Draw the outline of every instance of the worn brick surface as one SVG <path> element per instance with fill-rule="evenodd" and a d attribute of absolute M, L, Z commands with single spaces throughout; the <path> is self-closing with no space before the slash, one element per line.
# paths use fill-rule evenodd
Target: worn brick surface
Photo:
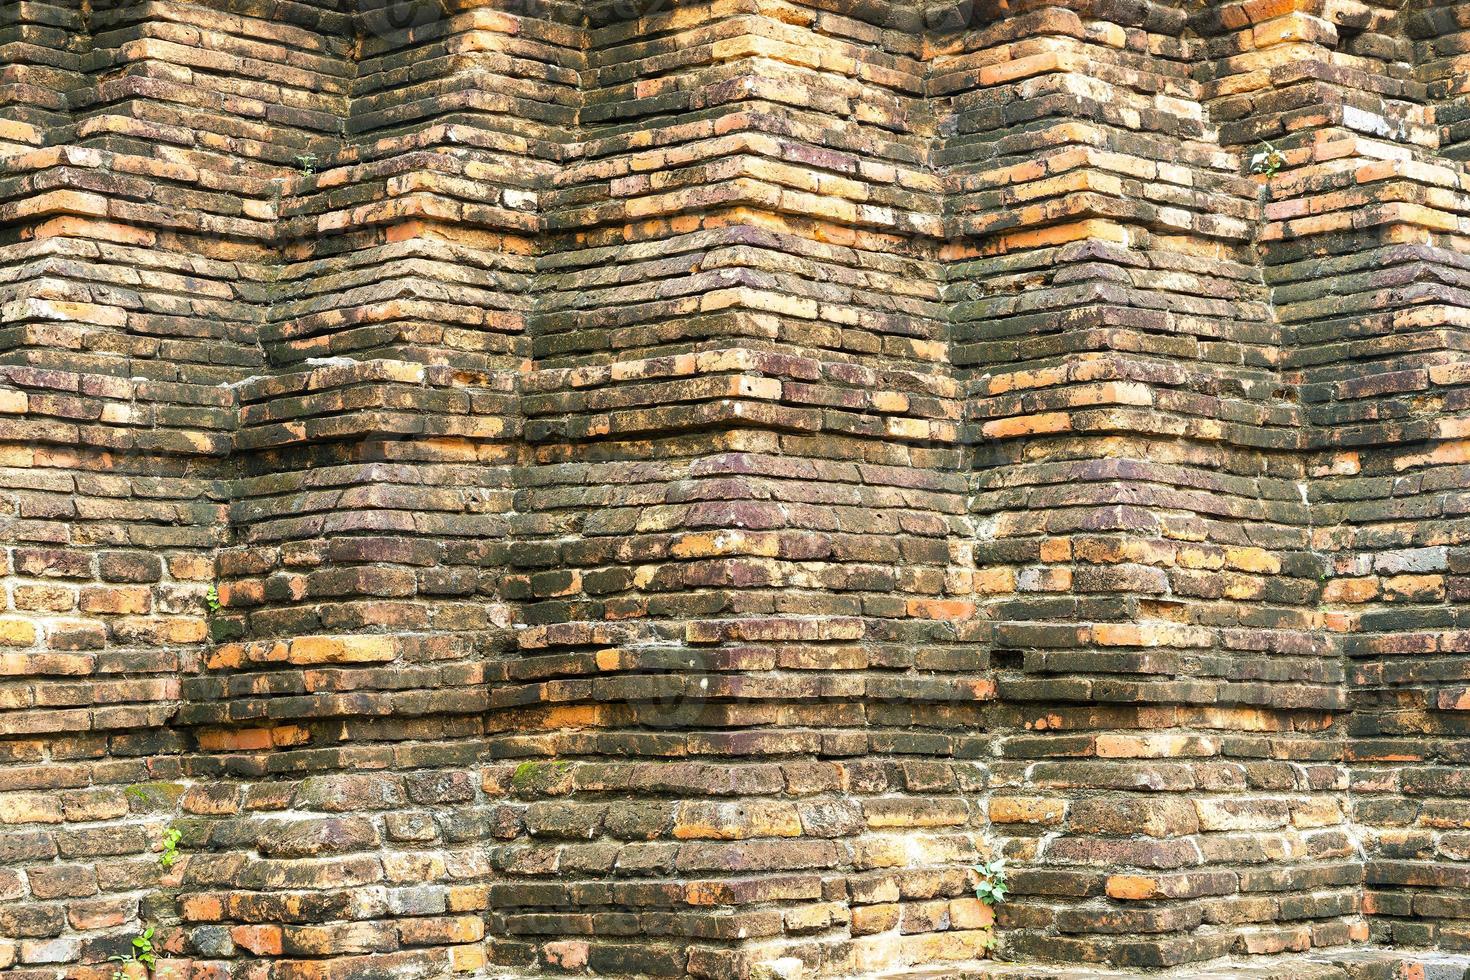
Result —
<path fill-rule="evenodd" d="M 1461 977 L 1470 938 L 1470 5 L 1454 0 L 680 0 L 3 0 L 0 30 L 0 975 L 18 980 L 112 980 L 111 957 L 151 925 L 169 980 L 354 980 L 469 975 L 760 978 L 903 976 Z M 1013 894 L 994 911 L 973 898 L 974 863 L 1009 858 Z M 181 832 L 177 863 L 158 864 L 168 828 Z"/>

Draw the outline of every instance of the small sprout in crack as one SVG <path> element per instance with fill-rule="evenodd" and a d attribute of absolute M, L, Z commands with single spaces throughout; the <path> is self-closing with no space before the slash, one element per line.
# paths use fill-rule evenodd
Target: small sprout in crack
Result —
<path fill-rule="evenodd" d="M 160 869 L 164 871 L 170 870 L 178 860 L 179 856 L 178 845 L 182 837 L 182 832 L 175 828 L 168 828 L 162 838 L 162 849 L 158 861 Z"/>
<path fill-rule="evenodd" d="M 1007 875 L 1004 858 L 999 858 L 974 867 L 979 879 L 975 887 L 976 896 L 982 903 L 993 906 L 1005 902 L 1008 889 Z"/>
<path fill-rule="evenodd" d="M 1278 172 L 1285 162 L 1284 155 L 1273 145 L 1266 141 L 1262 141 L 1263 149 L 1253 154 L 1250 160 L 1250 173 L 1268 176 L 1273 176 Z"/>
<path fill-rule="evenodd" d="M 211 585 L 205 594 L 204 598 L 204 602 L 206 606 L 211 613 L 216 613 L 220 611 L 222 607 L 219 591 L 217 585 Z"/>
<path fill-rule="evenodd" d="M 300 171 L 303 176 L 311 176 L 315 174 L 318 161 L 316 154 L 300 154 L 296 158 Z"/>
<path fill-rule="evenodd" d="M 126 969 L 129 964 L 136 962 L 151 970 L 155 962 L 156 958 L 153 942 L 154 928 L 149 926 L 140 934 L 132 939 L 130 951 L 126 954 L 116 954 L 109 957 L 109 961 L 120 965 L 113 971 L 113 980 L 120 980 L 127 976 Z"/>

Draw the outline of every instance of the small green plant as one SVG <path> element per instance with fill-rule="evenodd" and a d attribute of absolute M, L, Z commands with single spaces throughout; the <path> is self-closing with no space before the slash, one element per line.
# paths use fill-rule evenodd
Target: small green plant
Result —
<path fill-rule="evenodd" d="M 145 968 L 151 970 L 156 960 L 153 942 L 154 928 L 149 926 L 140 934 L 132 939 L 130 951 L 126 954 L 115 954 L 107 959 L 120 965 L 113 971 L 113 980 L 125 980 L 127 965 L 135 962 L 143 964 Z"/>
<path fill-rule="evenodd" d="M 205 605 L 212 614 L 221 611 L 222 605 L 217 585 L 211 585 L 205 594 L 204 599 Z"/>
<path fill-rule="evenodd" d="M 302 176 L 311 176 L 315 173 L 318 160 L 315 154 L 301 154 L 296 157 Z"/>
<path fill-rule="evenodd" d="M 162 849 L 158 861 L 160 869 L 164 871 L 170 870 L 177 861 L 179 856 L 178 845 L 182 837 L 182 832 L 175 828 L 168 828 L 162 838 Z"/>
<path fill-rule="evenodd" d="M 975 887 L 976 897 L 986 905 L 996 905 L 1005 901 L 1008 890 L 1008 884 L 1004 858 L 999 858 L 973 867 L 979 879 Z"/>
<path fill-rule="evenodd" d="M 1268 141 L 1261 141 L 1263 149 L 1253 154 L 1250 160 L 1250 172 L 1270 177 L 1275 175 L 1285 163 L 1284 155 Z"/>

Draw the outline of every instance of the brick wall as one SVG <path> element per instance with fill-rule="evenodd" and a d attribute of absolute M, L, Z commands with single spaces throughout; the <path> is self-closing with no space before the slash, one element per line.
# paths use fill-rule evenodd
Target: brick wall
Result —
<path fill-rule="evenodd" d="M 1453 0 L 945 0 L 614 0 L 12 0 L 0 9 L 0 518 L 6 586 L 0 618 L 0 977 L 112 980 L 110 957 L 152 926 L 160 980 L 351 980 L 452 975 L 794 977 L 879 975 L 912 967 L 980 977 L 985 957 L 1078 966 L 1249 975 L 1373 978 L 1470 949 L 1470 667 L 1470 8 Z M 1009 858 L 1011 899 L 992 911 L 973 897 L 977 861 Z M 177 863 L 159 866 L 168 829 L 181 832 Z"/>

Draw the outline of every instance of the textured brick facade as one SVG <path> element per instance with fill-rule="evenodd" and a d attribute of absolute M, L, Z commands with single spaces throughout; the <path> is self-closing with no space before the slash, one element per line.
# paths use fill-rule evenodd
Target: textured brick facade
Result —
<path fill-rule="evenodd" d="M 0 0 L 0 748 L 0 978 L 108 980 L 132 937 L 154 926 L 160 980 L 409 980 L 450 975 L 698 977 L 852 977 L 926 966 L 934 977 L 986 976 L 983 958 L 1235 978 L 1460 977 L 1470 937 L 1470 3 L 1453 0 L 680 0 Z M 974 897 L 974 864 L 1005 854 L 1014 892 L 993 914 Z M 159 867 L 167 828 L 181 831 L 178 861 Z"/>

